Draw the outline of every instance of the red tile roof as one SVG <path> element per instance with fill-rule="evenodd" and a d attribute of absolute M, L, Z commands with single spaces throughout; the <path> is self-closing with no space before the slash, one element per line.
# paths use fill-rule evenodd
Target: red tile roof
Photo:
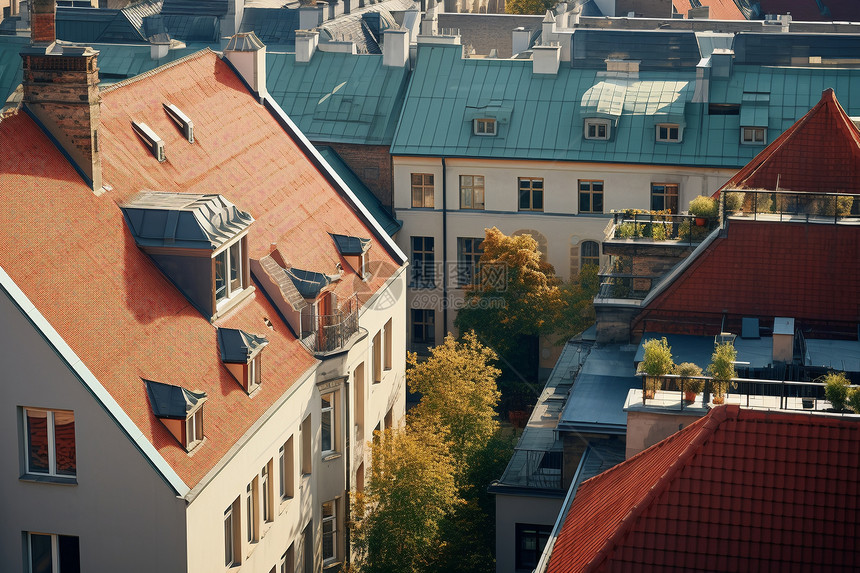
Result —
<path fill-rule="evenodd" d="M 338 287 L 342 298 L 356 291 L 364 301 L 400 266 L 275 119 L 259 104 L 228 65 L 208 50 L 102 92 L 100 138 L 105 183 L 113 188 L 99 197 L 88 188 L 59 151 L 23 111 L 0 121 L 0 146 L 17 152 L 0 154 L 0 265 L 36 306 L 189 487 L 196 485 L 255 421 L 317 362 L 286 327 L 260 289 L 213 324 L 200 315 L 135 244 L 118 206 L 142 190 L 220 194 L 256 218 L 247 236 L 252 259 L 268 253 L 275 242 L 294 266 L 333 274 L 338 261 L 348 272 Z M 189 456 L 151 411 L 142 378 L 206 392 L 204 443 Z M 263 352 L 263 385 L 249 398 L 221 362 L 215 326 L 235 328 L 266 337 L 271 342 Z M 377 271 L 368 283 L 361 282 L 339 256 L 329 232 L 373 238 L 368 260 Z M 165 141 L 167 161 L 159 164 L 132 130 L 131 121 L 145 122 Z M 195 144 L 189 144 L 161 107 L 164 102 L 176 104 L 194 123 Z"/>
<path fill-rule="evenodd" d="M 709 7 L 709 19 L 714 20 L 745 20 L 745 17 L 733 0 L 701 0 L 700 5 Z M 689 11 L 693 6 L 691 0 L 673 0 L 673 5 L 677 13 L 682 14 L 686 18 Z"/>
<path fill-rule="evenodd" d="M 860 193 L 860 133 L 838 102 L 832 89 L 826 89 L 817 105 L 768 146 L 726 183 L 721 189 L 761 189 L 774 190 L 778 189 L 795 191 Z"/>
<path fill-rule="evenodd" d="M 860 516 L 860 494 L 856 485 L 860 462 L 860 421 L 856 418 L 833 418 L 809 414 L 744 410 L 736 406 L 721 406 L 674 435 L 609 470 L 583 483 L 576 494 L 551 554 L 548 573 L 588 571 L 808 571 L 812 570 L 851 571 L 860 567 L 856 537 Z"/>

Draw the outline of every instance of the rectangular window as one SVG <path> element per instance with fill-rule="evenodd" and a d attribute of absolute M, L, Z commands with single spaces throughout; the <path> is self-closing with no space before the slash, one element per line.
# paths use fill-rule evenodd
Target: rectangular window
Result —
<path fill-rule="evenodd" d="M 377 332 L 372 341 L 373 371 L 373 383 L 381 383 L 382 379 L 382 339 L 381 341 L 382 334 L 381 332 Z"/>
<path fill-rule="evenodd" d="M 743 144 L 762 145 L 766 143 L 766 128 L 760 127 L 742 127 L 742 137 L 741 141 Z"/>
<path fill-rule="evenodd" d="M 666 210 L 674 214 L 678 214 L 679 189 L 679 185 L 667 183 L 652 183 L 651 188 L 651 210 Z"/>
<path fill-rule="evenodd" d="M 434 238 L 431 237 L 411 236 L 412 250 L 412 278 L 410 286 L 414 288 L 435 288 L 435 269 Z"/>
<path fill-rule="evenodd" d="M 334 433 L 334 403 L 335 393 L 329 393 L 321 395 L 321 418 L 322 452 L 323 456 L 335 450 Z"/>
<path fill-rule="evenodd" d="M 269 523 L 273 521 L 274 517 L 273 492 L 273 483 L 271 477 L 273 466 L 273 460 L 270 459 L 268 463 L 261 469 L 260 476 L 260 484 L 262 499 L 262 522 Z"/>
<path fill-rule="evenodd" d="M 595 241 L 583 241 L 580 248 L 580 270 L 587 265 L 591 265 L 599 267 L 600 258 L 599 249 L 599 244 Z"/>
<path fill-rule="evenodd" d="M 241 535 L 239 522 L 240 508 L 240 501 L 238 497 L 224 512 L 224 530 L 225 564 L 227 567 L 237 565 L 241 562 L 240 535 Z"/>
<path fill-rule="evenodd" d="M 279 573 L 295 573 L 295 552 L 293 544 L 291 544 L 287 550 L 281 557 L 279 565 Z"/>
<path fill-rule="evenodd" d="M 603 213 L 604 208 L 603 203 L 603 199 L 604 181 L 579 180 L 579 213 Z"/>
<path fill-rule="evenodd" d="M 312 473 L 312 433 L 311 418 L 310 415 L 302 421 L 300 433 L 302 442 L 301 461 L 301 470 L 303 475 L 307 475 Z"/>
<path fill-rule="evenodd" d="M 73 536 L 61 535 L 27 532 L 28 573 L 81 573 L 79 537 Z"/>
<path fill-rule="evenodd" d="M 412 208 L 434 208 L 434 175 L 423 173 L 411 173 Z"/>
<path fill-rule="evenodd" d="M 543 201 L 544 191 L 544 180 L 541 178 L 518 178 L 519 200 L 519 210 L 524 211 L 528 210 L 533 211 L 543 211 L 544 205 Z"/>
<path fill-rule="evenodd" d="M 680 142 L 680 126 L 676 124 L 658 124 L 656 127 L 656 140 L 659 142 Z"/>
<path fill-rule="evenodd" d="M 280 448 L 279 455 L 280 479 L 280 491 L 281 499 L 284 500 L 294 497 L 294 477 L 295 473 L 294 458 L 294 449 L 293 438 L 291 435 L 284 445 Z"/>
<path fill-rule="evenodd" d="M 73 412 L 24 408 L 26 465 L 25 473 L 62 477 L 76 477 L 75 421 Z"/>
<path fill-rule="evenodd" d="M 477 271 L 479 267 L 480 258 L 483 253 L 481 246 L 483 242 L 483 238 L 475 238 L 457 237 L 458 260 L 457 279 L 458 286 L 464 287 L 472 285 L 478 276 Z"/>
<path fill-rule="evenodd" d="M 496 120 L 492 118 L 483 118 L 479 119 L 474 119 L 473 122 L 474 134 L 484 136 L 495 136 L 497 133 L 497 127 Z"/>
<path fill-rule="evenodd" d="M 252 360 L 248 362 L 248 370 L 247 375 L 248 377 L 247 390 L 249 394 L 258 387 L 261 381 L 261 370 L 260 366 L 261 362 L 261 355 L 259 354 L 252 359 Z"/>
<path fill-rule="evenodd" d="M 608 140 L 610 136 L 610 126 L 608 120 L 596 119 L 586 119 L 584 123 L 584 135 L 586 139 L 599 140 Z"/>
<path fill-rule="evenodd" d="M 201 406 L 192 414 L 186 419 L 186 450 L 190 451 L 194 447 L 203 439 L 203 408 Z"/>
<path fill-rule="evenodd" d="M 314 569 L 314 551 L 313 528 L 313 523 L 309 522 L 305 527 L 302 534 L 302 567 L 303 573 L 313 573 Z"/>
<path fill-rule="evenodd" d="M 257 542 L 258 538 L 258 533 L 257 522 L 259 514 L 258 509 L 258 496 L 257 492 L 258 488 L 258 477 L 255 477 L 246 487 L 246 520 L 247 524 L 246 533 L 246 538 L 249 543 Z"/>
<path fill-rule="evenodd" d="M 389 319 L 384 326 L 384 370 L 391 370 L 392 368 L 393 333 L 392 330 L 392 319 Z"/>
<path fill-rule="evenodd" d="M 322 504 L 322 533 L 323 559 L 325 563 L 336 559 L 337 555 L 336 551 L 337 549 L 336 537 L 337 533 L 336 512 L 336 499 Z"/>
<path fill-rule="evenodd" d="M 214 255 L 215 299 L 217 304 L 224 301 L 240 291 L 244 288 L 244 253 L 243 245 L 244 237 L 220 252 Z"/>
<path fill-rule="evenodd" d="M 472 175 L 460 175 L 460 209 L 484 209 L 484 196 L 485 186 L 484 176 Z"/>
<path fill-rule="evenodd" d="M 519 569 L 533 569 L 537 564 L 549 538 L 551 532 L 552 526 L 524 524 L 517 523 L 515 527 L 515 555 L 516 567 Z"/>
<path fill-rule="evenodd" d="M 412 327 L 412 343 L 427 346 L 435 346 L 435 311 L 432 309 L 411 309 Z"/>

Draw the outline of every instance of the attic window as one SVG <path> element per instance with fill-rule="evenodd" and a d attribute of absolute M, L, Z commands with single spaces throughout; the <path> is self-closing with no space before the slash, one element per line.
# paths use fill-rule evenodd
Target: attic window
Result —
<path fill-rule="evenodd" d="M 202 392 L 194 392 L 178 386 L 161 383 L 149 380 L 144 380 L 153 412 L 177 440 L 182 444 L 186 451 L 190 451 L 202 442 L 204 438 L 203 425 L 204 421 L 203 406 L 208 397 Z"/>
<path fill-rule="evenodd" d="M 497 130 L 496 119 L 490 118 L 479 118 L 473 120 L 474 135 L 485 136 L 493 136 L 497 135 Z"/>
<path fill-rule="evenodd" d="M 656 141 L 661 142 L 681 142 L 681 127 L 677 124 L 658 124 L 656 127 Z"/>
<path fill-rule="evenodd" d="M 194 143 L 194 128 L 193 123 L 179 108 L 172 104 L 163 104 L 164 109 L 170 118 L 179 126 L 183 133 L 183 135 L 189 143 Z"/>
<path fill-rule="evenodd" d="M 135 132 L 144 142 L 149 148 L 154 157 L 160 162 L 164 162 L 166 159 L 163 140 L 145 123 L 132 122 L 132 127 Z"/>
<path fill-rule="evenodd" d="M 584 120 L 584 135 L 585 139 L 594 140 L 608 140 L 610 137 L 610 120 L 593 118 L 589 118 Z"/>
<path fill-rule="evenodd" d="M 261 384 L 261 351 L 269 343 L 266 338 L 253 335 L 238 329 L 219 328 L 217 334 L 218 342 L 222 361 L 233 376 L 242 386 L 249 395 Z"/>
<path fill-rule="evenodd" d="M 248 260 L 246 242 L 244 236 L 217 251 L 213 254 L 214 272 L 214 285 L 216 306 L 220 308 L 224 303 L 242 291 L 248 285 Z"/>
<path fill-rule="evenodd" d="M 336 234 L 331 234 L 340 254 L 360 277 L 365 280 L 367 276 L 367 253 L 372 244 L 370 239 Z"/>
<path fill-rule="evenodd" d="M 749 145 L 764 145 L 766 142 L 766 128 L 762 127 L 741 127 L 741 143 Z"/>

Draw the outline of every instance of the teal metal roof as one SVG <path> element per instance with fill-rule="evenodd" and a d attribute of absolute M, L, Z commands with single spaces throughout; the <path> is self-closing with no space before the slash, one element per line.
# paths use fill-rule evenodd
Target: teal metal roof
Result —
<path fill-rule="evenodd" d="M 382 66 L 382 55 L 357 55 L 316 51 L 309 63 L 296 63 L 295 54 L 281 53 L 267 53 L 267 87 L 270 94 L 310 140 L 317 142 L 350 143 L 377 145 L 391 145 L 407 83 L 409 70 L 404 68 Z"/>
<path fill-rule="evenodd" d="M 22 63 L 20 53 L 23 48 L 29 45 L 29 37 L 0 36 L 0 107 L 22 82 Z"/>
<path fill-rule="evenodd" d="M 326 146 L 319 146 L 318 150 L 323 157 L 353 192 L 359 200 L 378 222 L 385 232 L 392 236 L 401 228 L 402 223 L 394 218 L 378 199 L 360 180 L 355 174 L 343 161 L 334 150 Z"/>
<path fill-rule="evenodd" d="M 740 144 L 741 113 L 752 115 L 754 121 L 767 125 L 768 144 L 816 104 L 823 90 L 832 86 L 848 115 L 860 115 L 860 69 L 767 67 L 736 65 L 729 79 L 710 79 L 710 102 L 737 104 L 735 115 L 710 115 L 707 104 L 692 102 L 696 83 L 694 70 L 639 71 L 638 77 L 625 79 L 623 74 L 594 69 L 573 68 L 563 61 L 556 76 L 533 75 L 531 60 L 463 59 L 461 46 L 421 44 L 403 108 L 402 117 L 392 145 L 393 155 L 535 159 L 650 164 L 671 164 L 738 168 L 749 162 L 764 146 Z M 500 123 L 497 137 L 474 136 L 468 110 L 492 103 L 510 110 L 508 124 Z M 618 122 L 610 141 L 584 139 L 582 119 L 597 111 Z M 681 143 L 656 142 L 654 126 L 658 123 L 678 123 L 685 126 Z"/>

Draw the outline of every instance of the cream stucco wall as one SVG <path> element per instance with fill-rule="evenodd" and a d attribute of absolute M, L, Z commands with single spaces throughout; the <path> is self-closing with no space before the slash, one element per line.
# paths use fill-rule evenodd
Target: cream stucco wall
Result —
<path fill-rule="evenodd" d="M 0 383 L 3 393 L 0 420 L 0 503 L 4 515 L 0 523 L 0 568 L 4 571 L 25 571 L 22 532 L 28 531 L 79 536 L 81 570 L 89 572 L 123 572 L 183 571 L 186 563 L 185 504 L 159 475 L 107 411 L 93 396 L 67 364 L 0 287 Z M 22 407 L 73 410 L 75 419 L 75 431 L 77 486 L 22 481 L 21 443 L 23 428 L 20 416 Z"/>
<path fill-rule="evenodd" d="M 562 507 L 564 497 L 542 497 L 523 495 L 496 494 L 496 573 L 516 573 L 523 570 L 516 569 L 516 524 L 542 525 L 552 528 Z"/>

